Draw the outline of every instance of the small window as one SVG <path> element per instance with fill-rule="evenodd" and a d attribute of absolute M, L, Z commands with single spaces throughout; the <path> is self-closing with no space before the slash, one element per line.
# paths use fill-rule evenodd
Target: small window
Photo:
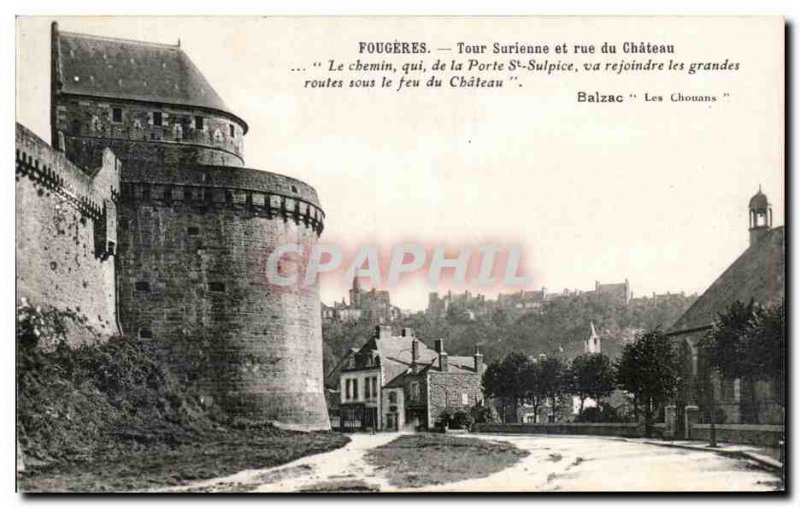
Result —
<path fill-rule="evenodd" d="M 369 399 L 371 398 L 370 385 L 370 379 L 367 378 L 363 381 L 365 381 L 364 386 L 364 400 Z"/>
<path fill-rule="evenodd" d="M 122 112 L 121 108 L 114 107 L 113 109 L 112 107 L 112 121 L 115 123 L 121 123 L 122 121 Z"/>
<path fill-rule="evenodd" d="M 210 282 L 209 285 L 209 290 L 213 292 L 224 292 L 225 290 L 225 284 L 220 282 Z"/>
<path fill-rule="evenodd" d="M 230 137 L 235 138 L 235 128 L 233 124 L 230 124 L 229 127 Z"/>
<path fill-rule="evenodd" d="M 462 405 L 467 406 L 469 405 L 469 397 L 467 393 L 463 393 L 462 396 Z"/>
<path fill-rule="evenodd" d="M 345 381 L 345 386 L 347 387 L 344 392 L 344 396 L 345 400 L 350 400 L 350 385 L 352 384 L 349 379 Z"/>
<path fill-rule="evenodd" d="M 377 383 L 377 377 L 373 377 L 372 380 L 372 394 L 373 398 L 377 398 L 378 394 Z"/>
<path fill-rule="evenodd" d="M 150 291 L 150 287 L 148 282 L 144 281 L 138 281 L 135 283 L 135 287 L 136 291 L 141 291 L 146 292 Z"/>
<path fill-rule="evenodd" d="M 189 236 L 195 236 L 199 235 L 199 227 L 193 226 L 191 226 L 187 228 L 187 232 Z"/>
<path fill-rule="evenodd" d="M 200 116 L 195 116 L 194 121 L 195 119 L 195 129 L 198 130 L 204 130 L 204 117 Z"/>
<path fill-rule="evenodd" d="M 390 393 L 389 391 L 388 399 L 390 404 L 396 404 L 397 402 L 397 394 L 395 391 L 391 391 Z"/>
<path fill-rule="evenodd" d="M 156 126 L 162 126 L 162 113 L 160 112 L 153 112 L 153 125 Z"/>
<path fill-rule="evenodd" d="M 145 339 L 151 339 L 153 335 L 151 330 L 143 328 L 142 327 L 139 331 L 139 337 Z"/>
<path fill-rule="evenodd" d="M 353 395 L 353 399 L 357 399 L 358 397 L 358 379 L 353 379 L 352 381 L 353 389 L 352 391 Z"/>

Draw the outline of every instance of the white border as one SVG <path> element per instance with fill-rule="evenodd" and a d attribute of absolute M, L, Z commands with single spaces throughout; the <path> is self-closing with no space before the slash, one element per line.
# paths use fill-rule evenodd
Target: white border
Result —
<path fill-rule="evenodd" d="M 338 2 L 320 0 L 291 2 L 230 0 L 218 1 L 196 0 L 182 4 L 160 0 L 141 0 L 115 3 L 97 0 L 30 0 L 23 2 L 4 2 L 4 15 L 0 20 L 0 39 L 3 49 L 0 53 L 1 87 L 6 111 L 14 111 L 15 15 L 89 14 L 130 15 L 152 14 L 171 15 L 204 15 L 208 14 L 273 15 L 518 15 L 656 15 L 660 14 L 719 15 L 761 14 L 784 15 L 793 27 L 793 43 L 786 72 L 797 68 L 798 56 L 796 48 L 797 24 L 800 19 L 800 4 L 797 0 L 727 1 L 716 3 L 708 0 L 610 1 L 570 0 L 522 3 L 509 0 L 443 2 L 431 0 L 409 0 L 386 3 L 365 0 Z M 576 505 L 580 503 L 605 504 L 653 502 L 703 507 L 730 503 L 762 504 L 764 500 L 756 498 L 670 498 L 661 501 L 656 497 L 601 498 L 593 497 L 501 497 L 491 498 L 475 496 L 422 498 L 418 497 L 333 497 L 293 498 L 289 497 L 213 498 L 206 497 L 174 498 L 40 498 L 36 502 L 58 502 L 63 506 L 82 506 L 88 502 L 119 502 L 140 504 L 152 507 L 202 502 L 221 506 L 236 502 L 267 503 L 271 506 L 296 505 L 309 503 L 342 506 L 370 503 L 412 503 L 419 506 L 457 506 L 465 503 L 480 506 L 490 503 Z M 11 168 L 7 167 L 0 189 L 0 204 L 5 220 L 0 221 L 2 244 L 0 248 L 0 305 L 3 327 L 3 343 L 2 390 L 0 394 L 2 413 L 0 448 L 0 488 L 4 506 L 18 506 L 27 500 L 14 492 L 14 356 L 13 352 L 14 262 L 14 191 Z M 0 124 L 0 146 L 9 167 L 12 159 L 14 124 L 9 120 Z M 793 356 L 791 365 L 798 365 L 799 344 L 791 339 Z M 790 407 L 797 407 L 797 389 L 793 383 Z M 796 128 L 787 142 L 796 148 L 798 135 Z M 795 177 L 790 190 L 792 197 L 797 195 L 798 185 Z M 793 297 L 791 309 L 793 318 L 797 315 L 797 299 Z M 792 239 L 795 233 L 794 216 L 791 212 L 790 230 Z M 796 111 L 796 102 L 790 99 L 791 113 Z M 789 262 L 794 266 L 796 251 Z M 797 440 L 797 432 L 793 428 L 792 437 Z M 794 474 L 793 488 L 798 488 Z M 788 206 L 787 211 L 792 212 L 795 206 Z"/>

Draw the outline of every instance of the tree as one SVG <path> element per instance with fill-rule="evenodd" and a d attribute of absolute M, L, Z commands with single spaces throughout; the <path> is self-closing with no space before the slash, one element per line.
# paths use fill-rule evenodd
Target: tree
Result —
<path fill-rule="evenodd" d="M 579 397 L 580 403 L 580 413 L 583 413 L 585 400 L 589 398 L 593 399 L 599 406 L 601 398 L 608 396 L 614 390 L 614 374 L 613 367 L 609 358 L 601 353 L 594 354 L 588 353 L 577 357 L 573 360 L 570 370 L 570 392 Z"/>
<path fill-rule="evenodd" d="M 642 335 L 632 344 L 626 345 L 616 366 L 617 376 L 617 381 L 620 387 L 634 396 L 634 404 L 641 406 L 645 413 L 645 432 L 648 437 L 652 435 L 654 411 L 674 395 L 678 382 L 678 375 L 679 369 L 677 353 L 670 343 L 668 338 L 660 331 L 656 330 Z"/>
<path fill-rule="evenodd" d="M 555 422 L 559 399 L 568 391 L 569 381 L 568 370 L 565 364 L 557 357 L 548 357 L 538 361 L 537 363 L 540 370 L 539 374 L 539 378 L 541 386 L 540 390 L 545 396 L 551 400 L 552 416 Z"/>
<path fill-rule="evenodd" d="M 496 397 L 500 399 L 503 409 L 503 416 L 504 422 L 506 417 L 506 405 L 510 401 L 513 405 L 515 421 L 519 402 L 526 396 L 525 373 L 529 371 L 530 358 L 520 353 L 510 353 L 501 359 L 491 363 L 485 372 L 483 378 L 483 384 L 484 392 L 487 397 Z"/>
<path fill-rule="evenodd" d="M 532 405 L 534 416 L 534 423 L 538 422 L 539 410 L 546 401 L 547 397 L 546 386 L 542 379 L 542 364 L 538 362 L 529 361 L 523 374 L 524 378 L 524 383 L 525 397 L 526 401 Z"/>
<path fill-rule="evenodd" d="M 783 399 L 785 376 L 785 313 L 783 300 L 777 305 L 765 307 L 757 305 L 751 300 L 747 305 L 737 300 L 725 312 L 720 313 L 713 326 L 700 343 L 709 366 L 726 379 L 743 379 L 750 387 L 750 404 L 753 423 L 758 423 L 758 417 L 755 382 L 761 380 L 775 382 L 779 389 L 781 404 Z"/>

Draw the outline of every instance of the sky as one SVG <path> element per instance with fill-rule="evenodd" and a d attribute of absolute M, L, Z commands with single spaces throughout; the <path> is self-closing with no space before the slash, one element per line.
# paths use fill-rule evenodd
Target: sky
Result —
<path fill-rule="evenodd" d="M 134 18 L 58 18 L 61 30 L 181 45 L 231 109 L 248 122 L 250 129 L 245 139 L 245 165 L 296 177 L 316 187 L 328 220 L 321 241 L 342 246 L 350 253 L 368 241 L 387 249 L 402 242 L 452 246 L 485 244 L 520 245 L 524 253 L 524 272 L 534 280 L 529 288 L 592 290 L 596 280 L 605 283 L 629 279 L 634 295 L 669 292 L 702 292 L 748 245 L 747 203 L 760 185 L 772 203 L 776 226 L 784 223 L 782 23 L 771 19 L 644 18 L 634 21 L 617 18 L 279 18 Z M 431 48 L 455 47 L 456 42 L 593 43 L 635 41 L 669 42 L 677 47 L 676 59 L 690 61 L 739 61 L 739 71 L 689 74 L 524 76 L 520 84 L 500 90 L 449 89 L 408 91 L 303 89 L 304 79 L 315 76 L 313 62 L 368 60 L 417 61 L 416 56 L 359 55 L 359 41 L 426 41 Z M 17 23 L 17 120 L 47 140 L 49 136 L 49 24 L 54 18 L 20 18 Z M 730 94 L 715 104 L 626 102 L 622 105 L 577 103 L 577 90 L 631 94 Z M 447 291 L 452 285 L 432 287 L 419 277 L 392 289 L 392 302 L 406 309 L 424 309 L 429 291 Z M 320 288 L 324 303 L 342 299 L 349 282 L 325 277 Z M 594 60 L 630 57 L 585 57 Z M 440 53 L 446 61 L 456 55 Z"/>

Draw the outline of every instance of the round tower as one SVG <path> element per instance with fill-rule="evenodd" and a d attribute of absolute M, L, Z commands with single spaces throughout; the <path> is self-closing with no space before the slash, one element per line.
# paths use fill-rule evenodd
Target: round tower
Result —
<path fill-rule="evenodd" d="M 772 210 L 767 197 L 762 191 L 759 185 L 759 191 L 749 200 L 749 223 L 750 245 L 754 245 L 759 241 L 768 233 L 772 226 Z"/>
<path fill-rule="evenodd" d="M 267 279 L 267 259 L 277 246 L 289 243 L 302 245 L 307 253 L 323 230 L 324 216 L 315 189 L 300 181 L 281 175 L 244 167 L 242 152 L 246 123 L 229 110 L 180 47 L 59 32 L 54 24 L 52 107 L 54 144 L 79 165 L 108 146 L 122 162 L 119 204 L 119 243 L 117 267 L 118 313 L 123 332 L 154 344 L 201 393 L 205 405 L 219 407 L 229 414 L 271 421 L 287 428 L 307 430 L 330 429 L 323 387 L 321 320 L 318 287 L 274 287 Z"/>

